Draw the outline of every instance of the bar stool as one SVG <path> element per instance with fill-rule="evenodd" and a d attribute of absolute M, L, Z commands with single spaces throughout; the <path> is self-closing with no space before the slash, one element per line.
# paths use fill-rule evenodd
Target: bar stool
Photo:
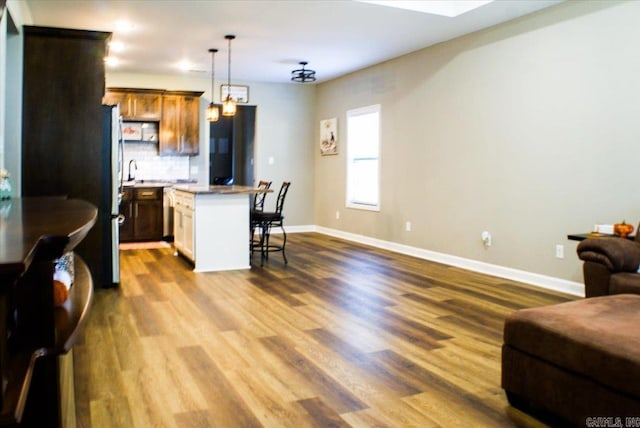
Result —
<path fill-rule="evenodd" d="M 281 251 L 286 265 L 288 262 L 285 251 L 285 247 L 287 238 L 283 223 L 284 217 L 282 214 L 285 198 L 291 183 L 289 182 L 283 182 L 278 194 L 275 211 L 271 212 L 259 211 L 252 213 L 252 217 L 251 223 L 260 228 L 261 233 L 260 240 L 256 246 L 259 246 L 261 254 L 261 267 L 266 259 L 268 260 L 268 252 Z M 270 232 L 273 227 L 278 227 L 282 230 L 283 240 L 281 245 L 270 244 Z"/>
<path fill-rule="evenodd" d="M 255 233 L 255 229 L 261 225 L 255 218 L 255 213 L 259 213 L 263 212 L 264 208 L 264 204 L 267 192 L 259 192 L 254 194 L 253 203 L 250 213 L 250 248 L 252 253 L 255 247 L 260 246 L 260 240 L 255 240 L 254 237 Z M 260 180 L 257 186 L 258 189 L 263 190 L 267 190 L 271 187 L 272 181 Z"/>

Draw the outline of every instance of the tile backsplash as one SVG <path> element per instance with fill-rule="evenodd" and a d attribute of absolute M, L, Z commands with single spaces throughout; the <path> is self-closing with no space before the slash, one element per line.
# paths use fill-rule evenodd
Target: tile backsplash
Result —
<path fill-rule="evenodd" d="M 189 173 L 189 157 L 185 156 L 159 156 L 157 144 L 124 142 L 124 177 L 126 180 L 129 172 L 129 163 L 133 158 L 137 165 L 137 171 L 135 175 L 136 180 L 186 180 L 190 178 Z M 132 168 L 132 174 L 134 173 Z"/>

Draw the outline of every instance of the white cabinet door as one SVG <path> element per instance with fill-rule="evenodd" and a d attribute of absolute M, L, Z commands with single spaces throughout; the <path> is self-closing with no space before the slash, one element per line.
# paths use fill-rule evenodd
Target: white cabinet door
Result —
<path fill-rule="evenodd" d="M 193 217 L 194 213 L 193 211 L 187 209 L 183 214 L 183 222 L 184 254 L 192 260 L 195 260 L 194 245 L 194 221 Z"/>
<path fill-rule="evenodd" d="M 177 251 L 182 251 L 184 247 L 184 228 L 183 209 L 181 206 L 175 205 L 174 208 L 174 246 Z"/>
<path fill-rule="evenodd" d="M 195 199 L 193 194 L 177 191 L 176 190 L 175 199 L 174 240 L 174 245 L 177 251 L 181 252 L 186 257 L 195 262 L 195 250 L 194 238 L 195 234 L 194 225 L 194 215 Z"/>

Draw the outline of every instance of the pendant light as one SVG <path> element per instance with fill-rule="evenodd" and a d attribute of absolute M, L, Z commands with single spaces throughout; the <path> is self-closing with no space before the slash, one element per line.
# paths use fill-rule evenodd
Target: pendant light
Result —
<path fill-rule="evenodd" d="M 292 77 L 291 78 L 292 81 L 304 83 L 309 82 L 314 82 L 316 79 L 315 75 L 316 71 L 312 70 L 305 69 L 305 66 L 309 63 L 305 61 L 298 62 L 302 67 L 301 69 L 293 70 L 291 73 Z"/>
<path fill-rule="evenodd" d="M 218 107 L 214 103 L 214 84 L 215 62 L 215 54 L 219 49 L 212 48 L 208 50 L 211 54 L 212 59 L 211 66 L 211 101 L 207 109 L 206 114 L 207 121 L 211 122 L 215 122 L 219 120 L 219 111 Z"/>
<path fill-rule="evenodd" d="M 223 102 L 223 106 L 222 111 L 223 116 L 234 116 L 236 112 L 236 102 L 231 96 L 231 86 L 230 82 L 231 66 L 231 40 L 235 39 L 235 35 L 226 35 L 224 38 L 228 40 L 228 75 L 227 96 Z"/>

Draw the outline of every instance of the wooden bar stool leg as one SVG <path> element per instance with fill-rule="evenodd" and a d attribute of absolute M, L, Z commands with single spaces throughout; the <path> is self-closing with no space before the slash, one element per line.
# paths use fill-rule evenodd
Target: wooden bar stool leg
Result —
<path fill-rule="evenodd" d="M 266 256 L 268 256 L 268 252 L 265 251 L 265 239 L 267 242 L 267 250 L 268 248 L 268 233 L 267 229 L 268 227 L 268 223 L 264 222 L 262 223 L 261 224 L 261 235 L 260 239 L 261 257 L 261 267 L 262 265 L 263 267 Z"/>
<path fill-rule="evenodd" d="M 288 262 L 285 251 L 285 248 L 287 237 L 284 227 L 281 224 L 281 230 L 282 228 L 283 235 L 282 252 L 285 264 L 288 264 Z"/>

